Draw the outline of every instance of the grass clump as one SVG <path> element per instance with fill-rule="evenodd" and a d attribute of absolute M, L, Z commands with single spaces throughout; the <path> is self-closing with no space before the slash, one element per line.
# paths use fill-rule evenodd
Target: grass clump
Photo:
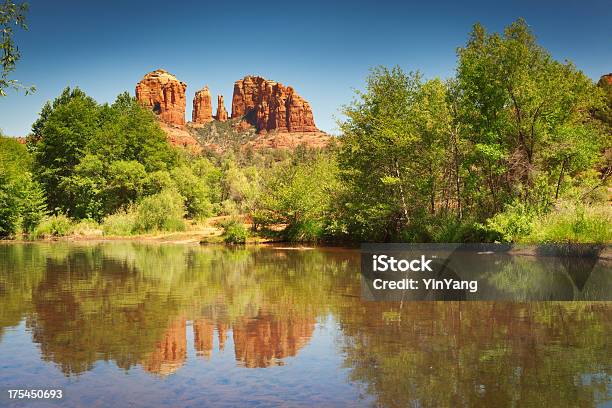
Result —
<path fill-rule="evenodd" d="M 242 222 L 236 218 L 232 218 L 227 221 L 221 223 L 221 227 L 223 228 L 223 232 L 221 236 L 226 244 L 245 244 L 249 234 L 247 229 Z"/>
<path fill-rule="evenodd" d="M 599 206 L 587 207 L 580 205 L 566 205 L 551 212 L 535 220 L 531 233 L 522 240 L 527 243 L 566 243 L 595 244 L 612 243 L 612 209 L 608 206 L 604 204 Z"/>
<path fill-rule="evenodd" d="M 102 227 L 103 235 L 108 236 L 128 236 L 133 234 L 135 229 L 136 213 L 134 207 L 127 210 L 120 210 L 114 214 L 107 216 L 102 223 Z"/>
<path fill-rule="evenodd" d="M 184 199 L 178 192 L 171 190 L 165 190 L 157 194 L 144 198 L 138 206 L 135 219 L 134 230 L 136 232 L 169 231 L 184 231 L 186 227 L 184 219 L 185 212 L 184 207 Z"/>
<path fill-rule="evenodd" d="M 67 236 L 74 232 L 74 224 L 66 215 L 61 214 L 46 217 L 35 227 L 31 235 L 31 239 L 38 239 Z"/>
<path fill-rule="evenodd" d="M 183 198 L 179 193 L 172 190 L 165 190 L 160 193 L 145 197 L 139 204 L 117 212 L 105 218 L 102 225 L 103 234 L 107 236 L 128 236 L 143 233 L 148 233 L 158 231 L 166 231 L 170 232 L 179 231 L 184 231 L 186 227 L 184 219 L 185 212 Z"/>

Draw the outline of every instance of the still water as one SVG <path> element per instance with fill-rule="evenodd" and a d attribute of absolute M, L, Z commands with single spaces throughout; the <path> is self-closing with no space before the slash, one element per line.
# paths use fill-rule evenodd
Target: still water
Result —
<path fill-rule="evenodd" d="M 258 406 L 505 407 L 586 407 L 609 406 L 612 402 L 612 302 L 368 302 L 361 300 L 358 250 L 333 248 L 301 249 L 281 247 L 228 248 L 114 242 L 98 243 L 0 244 L 0 406 L 162 407 Z M 506 257 L 497 264 L 512 275 L 497 275 L 490 281 L 504 291 L 518 269 L 530 272 L 538 283 L 546 265 L 534 257 Z M 63 400 L 31 401 L 8 400 L 7 389 L 62 389 Z M 609 276 L 585 285 L 594 290 L 611 284 Z M 532 290 L 533 283 L 525 279 L 511 290 Z"/>

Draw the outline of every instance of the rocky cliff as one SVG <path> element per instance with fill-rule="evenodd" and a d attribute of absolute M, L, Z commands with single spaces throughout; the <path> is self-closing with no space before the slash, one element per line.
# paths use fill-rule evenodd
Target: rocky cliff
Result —
<path fill-rule="evenodd" d="M 232 119 L 242 118 L 256 127 L 257 133 L 264 133 L 268 131 L 287 132 L 317 132 L 310 104 L 295 92 L 293 88 L 258 76 L 248 76 L 235 82 L 232 103 Z"/>
<path fill-rule="evenodd" d="M 195 123 L 202 124 L 207 123 L 213 120 L 212 111 L 212 105 L 210 92 L 208 87 L 204 87 L 204 88 L 196 92 L 195 96 L 193 100 L 192 122 Z"/>
<path fill-rule="evenodd" d="M 223 122 L 228 120 L 228 114 L 224 104 L 224 100 L 223 95 L 218 95 L 218 98 L 217 113 L 215 117 L 216 120 L 221 121 Z"/>
<path fill-rule="evenodd" d="M 599 81 L 599 84 L 603 84 L 606 83 L 610 85 L 612 85 L 612 73 L 609 73 L 602 76 Z"/>
<path fill-rule="evenodd" d="M 258 76 L 247 76 L 235 83 L 232 101 L 232 115 L 230 120 L 222 95 L 218 95 L 217 111 L 214 117 L 210 91 L 207 86 L 196 92 L 193 101 L 192 121 L 186 126 L 185 119 L 186 102 L 185 93 L 187 85 L 162 68 L 145 75 L 136 87 L 136 97 L 143 106 L 155 112 L 160 120 L 160 125 L 166 134 L 170 143 L 197 153 L 205 149 L 220 153 L 237 147 L 243 149 L 287 149 L 292 150 L 301 145 L 317 148 L 325 147 L 330 143 L 331 137 L 316 128 L 310 105 L 295 92 L 293 88 Z"/>
<path fill-rule="evenodd" d="M 173 75 L 164 70 L 160 69 L 145 75 L 143 79 L 136 85 L 136 98 L 142 105 L 154 111 L 159 117 L 163 121 L 169 124 L 178 125 L 185 125 L 185 112 L 186 104 L 185 93 L 187 85 L 179 80 Z"/>

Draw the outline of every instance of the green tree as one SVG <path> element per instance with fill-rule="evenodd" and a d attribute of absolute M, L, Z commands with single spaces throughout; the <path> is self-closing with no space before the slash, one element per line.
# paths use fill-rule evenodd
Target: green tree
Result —
<path fill-rule="evenodd" d="M 0 237 L 12 236 L 20 232 L 31 232 L 45 214 L 44 196 L 38 183 L 33 179 L 31 170 L 32 160 L 25 147 L 16 140 L 0 136 Z"/>
<path fill-rule="evenodd" d="M 286 162 L 267 173 L 264 190 L 258 199 L 258 204 L 255 210 L 251 212 L 255 228 L 261 225 L 279 223 L 286 224 L 285 237 L 292 241 L 315 241 L 324 237 L 327 233 L 326 229 L 328 222 L 331 218 L 332 205 L 335 193 L 338 189 L 338 171 L 337 162 L 332 154 L 320 154 L 301 162 Z"/>
<path fill-rule="evenodd" d="M 212 215 L 212 205 L 209 198 L 209 194 L 205 179 L 197 176 L 189 166 L 185 165 L 181 165 L 173 169 L 170 174 L 176 185 L 179 192 L 185 199 L 185 207 L 187 216 L 196 219 L 202 219 Z"/>
<path fill-rule="evenodd" d="M 428 211 L 435 212 L 436 192 L 439 182 L 451 120 L 446 101 L 446 86 L 439 81 L 424 83 L 418 73 L 405 74 L 398 66 L 391 69 L 378 67 L 368 76 L 366 92 L 358 92 L 356 100 L 344 109 L 347 120 L 340 124 L 343 133 L 339 155 L 340 170 L 346 189 L 339 212 L 346 225 L 341 228 L 358 239 L 397 239 L 409 225 L 419 224 Z"/>
<path fill-rule="evenodd" d="M 530 204 L 546 207 L 558 196 L 565 176 L 574 176 L 591 167 L 600 157 L 602 136 L 588 115 L 601 101 L 593 83 L 571 63 L 561 63 L 554 60 L 546 50 L 537 44 L 534 36 L 525 21 L 521 19 L 508 26 L 502 35 L 495 33 L 489 35 L 481 25 L 476 24 L 465 47 L 458 49 L 457 81 L 460 119 L 466 126 L 463 136 L 469 143 L 465 165 L 469 167 L 468 185 L 471 191 L 486 189 L 487 194 L 478 194 L 474 205 L 491 214 L 501 210 L 504 204 L 519 199 Z"/>
<path fill-rule="evenodd" d="M 35 160 L 35 168 L 37 176 L 47 196 L 49 209 L 53 211 L 59 210 L 71 216 L 75 211 L 76 204 L 71 200 L 67 198 L 61 182 L 73 174 L 75 168 L 86 153 L 87 145 L 97 132 L 100 125 L 100 109 L 96 102 L 91 98 L 87 96 L 78 88 L 73 90 L 66 88 L 60 96 L 51 104 L 45 105 L 38 121 L 33 125 L 34 135 L 39 132 L 40 137 L 32 141 Z"/>
<path fill-rule="evenodd" d="M 53 102 L 45 104 L 38 119 L 32 127 L 33 133 L 29 143 L 35 156 L 38 176 L 49 198 L 48 202 L 50 210 L 63 212 L 73 218 L 92 218 L 99 221 L 105 216 L 134 203 L 149 192 L 151 185 L 148 175 L 167 171 L 176 165 L 178 158 L 176 153 L 169 145 L 153 114 L 140 106 L 135 99 L 126 93 L 120 94 L 112 105 L 99 105 L 79 89 L 66 89 Z M 155 191 L 150 191 L 154 194 L 162 190 L 161 186 Z"/>
<path fill-rule="evenodd" d="M 6 0 L 0 5 L 0 29 L 1 33 L 0 40 L 0 48 L 3 50 L 0 58 L 1 71 L 0 76 L 0 96 L 6 96 L 6 88 L 12 88 L 16 90 L 24 89 L 27 94 L 36 90 L 34 86 L 25 87 L 16 80 L 8 77 L 15 70 L 16 64 L 21 57 L 19 50 L 14 41 L 14 27 L 22 28 L 27 31 L 26 18 L 26 14 L 28 10 L 28 3 L 15 3 L 14 1 Z"/>

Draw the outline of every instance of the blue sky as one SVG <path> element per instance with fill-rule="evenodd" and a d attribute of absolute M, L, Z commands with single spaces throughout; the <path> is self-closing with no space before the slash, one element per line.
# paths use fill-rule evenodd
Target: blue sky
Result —
<path fill-rule="evenodd" d="M 196 90 L 207 84 L 213 94 L 223 93 L 229 112 L 234 81 L 248 74 L 257 74 L 293 87 L 311 103 L 317 125 L 324 130 L 336 133 L 335 119 L 340 118 L 339 108 L 352 99 L 354 89 L 362 89 L 369 69 L 377 65 L 398 65 L 407 70 L 420 70 L 426 78 L 453 76 L 456 60 L 456 48 L 463 45 L 473 24 L 480 21 L 489 31 L 498 31 L 519 17 L 525 18 L 542 44 L 559 60 L 569 59 L 593 79 L 612 71 L 612 8 L 609 0 L 573 1 L 517 1 L 497 2 L 488 0 L 458 1 L 299 1 L 285 0 L 281 2 L 243 1 L 66 1 L 30 0 L 29 31 L 17 33 L 16 40 L 23 56 L 12 78 L 39 88 L 33 96 L 12 92 L 0 101 L 0 127 L 7 135 L 20 136 L 27 134 L 44 102 L 55 97 L 67 86 L 78 86 L 100 102 L 112 102 L 118 93 L 127 90 L 133 94 L 135 85 L 146 73 L 158 68 L 165 68 L 187 84 L 187 118 L 191 118 L 191 101 Z"/>

